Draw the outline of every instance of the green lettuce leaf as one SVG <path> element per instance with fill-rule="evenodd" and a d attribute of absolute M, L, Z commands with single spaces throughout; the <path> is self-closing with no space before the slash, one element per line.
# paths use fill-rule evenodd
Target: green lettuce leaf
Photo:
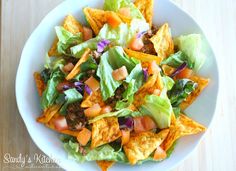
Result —
<path fill-rule="evenodd" d="M 104 5 L 104 10 L 115 11 L 113 12 L 118 12 L 120 8 L 127 7 L 131 8 L 130 9 L 131 14 L 131 18 L 136 18 L 144 20 L 144 18 L 142 14 L 139 10 L 132 2 L 131 0 L 105 0 Z"/>
<path fill-rule="evenodd" d="M 187 56 L 189 63 L 190 61 L 193 65 L 193 70 L 197 72 L 202 66 L 204 64 L 206 56 L 205 56 L 203 48 L 204 48 L 203 45 L 202 38 L 200 34 L 191 34 L 187 35 L 183 35 L 176 38 L 174 40 L 175 45 Z"/>
<path fill-rule="evenodd" d="M 173 79 L 169 77 L 164 75 L 162 78 L 164 85 L 165 86 L 167 90 L 171 90 L 175 83 Z"/>
<path fill-rule="evenodd" d="M 86 48 L 87 49 L 88 48 L 92 50 L 96 50 L 97 48 L 97 43 L 101 40 L 97 38 L 93 38 L 91 39 L 90 39 L 84 42 L 70 48 L 72 55 L 73 56 L 77 58 L 80 58 L 84 52 Z"/>
<path fill-rule="evenodd" d="M 148 115 L 153 118 L 156 123 L 158 127 L 158 128 L 162 129 L 166 128 L 170 126 L 172 110 L 172 107 L 170 101 L 166 95 L 157 96 L 155 95 L 147 95 L 145 98 L 145 104 L 141 106 L 140 111 L 142 113 Z"/>
<path fill-rule="evenodd" d="M 56 26 L 55 28 L 58 39 L 59 40 L 57 44 L 57 51 L 61 54 L 67 55 L 71 55 L 70 47 L 71 47 L 80 43 L 83 41 L 82 36 L 82 34 L 80 33 L 74 34 L 68 31 L 61 26 Z"/>
<path fill-rule="evenodd" d="M 177 80 L 171 90 L 167 93 L 173 107 L 178 107 L 189 95 L 190 94 L 194 91 L 197 86 L 197 83 L 193 82 L 192 80 L 186 79 L 179 79 L 181 80 Z"/>
<path fill-rule="evenodd" d="M 66 114 L 66 110 L 69 104 L 79 101 L 81 101 L 83 98 L 83 96 L 74 88 L 70 89 L 69 89 L 65 91 L 64 92 L 66 99 L 66 101 L 63 105 L 60 110 L 60 114 L 64 115 Z"/>
<path fill-rule="evenodd" d="M 47 86 L 44 92 L 43 93 L 41 100 L 41 107 L 43 110 L 54 104 L 55 100 L 56 100 L 58 95 L 59 95 L 59 93 L 56 88 L 56 87 L 58 84 L 59 83 L 64 79 L 64 74 L 59 68 L 57 69 L 51 73 L 50 78 L 47 83 Z"/>
<path fill-rule="evenodd" d="M 127 157 L 125 156 L 124 152 L 120 151 L 115 151 L 111 146 L 107 144 L 93 149 L 90 149 L 90 147 L 85 147 L 85 151 L 88 153 L 86 155 L 82 155 L 79 151 L 79 144 L 75 142 L 70 141 L 66 143 L 64 143 L 64 147 L 65 149 L 68 153 L 68 157 L 82 163 L 82 162 L 87 161 L 96 161 L 103 160 L 114 161 L 123 163 L 127 163 L 128 161 Z"/>
<path fill-rule="evenodd" d="M 190 60 L 189 59 L 182 51 L 178 51 L 177 53 L 171 55 L 167 58 L 161 62 L 161 65 L 165 64 L 176 68 L 183 64 L 185 61 L 187 64 L 188 68 L 192 69 L 194 65 L 194 63 Z"/>
<path fill-rule="evenodd" d="M 83 72 L 91 70 L 96 70 L 98 66 L 95 60 L 92 56 L 90 56 L 87 61 L 81 64 L 80 67 L 80 71 Z"/>
<path fill-rule="evenodd" d="M 100 79 L 101 90 L 102 94 L 103 100 L 105 100 L 114 95 L 115 91 L 122 83 L 122 81 L 117 81 L 113 78 L 112 73 L 112 71 L 119 68 L 125 65 L 129 73 L 129 75 L 125 81 L 127 82 L 125 83 L 130 83 L 132 79 L 136 79 L 137 85 L 135 85 L 135 90 L 136 90 L 142 85 L 143 79 L 143 75 L 141 67 L 139 61 L 133 58 L 129 58 L 124 52 L 123 48 L 118 46 L 116 46 L 111 48 L 101 56 L 100 64 L 99 64 L 97 72 L 97 75 Z"/>

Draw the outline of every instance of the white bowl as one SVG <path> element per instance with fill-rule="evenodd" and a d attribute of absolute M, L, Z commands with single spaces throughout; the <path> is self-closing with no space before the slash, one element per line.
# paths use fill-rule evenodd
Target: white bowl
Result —
<path fill-rule="evenodd" d="M 102 8 L 103 0 L 97 0 L 89 1 L 87 0 L 66 0 L 49 13 L 38 26 L 27 41 L 23 50 L 16 78 L 16 97 L 19 110 L 28 130 L 30 135 L 37 146 L 46 154 L 51 157 L 58 159 L 58 165 L 67 170 L 74 171 L 72 170 L 83 171 L 98 170 L 94 162 L 88 162 L 81 164 L 67 158 L 67 154 L 64 150 L 57 133 L 36 122 L 36 118 L 40 115 L 39 97 L 38 97 L 33 76 L 33 72 L 38 71 L 43 68 L 45 56 L 46 53 L 49 49 L 55 37 L 54 27 L 60 24 L 65 16 L 70 13 L 79 19 L 79 21 L 84 21 L 82 10 L 82 8 L 88 6 Z M 217 101 L 218 87 L 218 70 L 216 60 L 213 52 L 209 44 L 206 42 L 208 49 L 206 62 L 204 66 L 200 71 L 200 75 L 210 78 L 211 80 L 209 85 L 200 96 L 186 112 L 192 118 L 208 127 L 213 119 Z M 155 3 L 154 10 L 154 23 L 160 25 L 165 22 L 169 23 L 172 30 L 172 34 L 175 36 L 182 34 L 197 33 L 204 35 L 201 29 L 195 21 L 186 13 L 170 1 L 166 0 L 160 0 Z M 159 163 L 150 162 L 137 166 L 132 166 L 117 164 L 110 169 L 112 171 L 128 170 L 132 171 L 151 170 L 169 170 L 185 159 L 187 155 L 193 151 L 202 138 L 203 134 L 201 134 L 182 138 L 178 141 L 177 145 L 171 157 Z"/>

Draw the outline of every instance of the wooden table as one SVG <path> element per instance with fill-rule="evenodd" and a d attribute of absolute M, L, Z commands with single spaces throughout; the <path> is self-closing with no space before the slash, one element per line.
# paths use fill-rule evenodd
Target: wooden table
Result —
<path fill-rule="evenodd" d="M 232 0 L 173 0 L 179 5 L 188 12 L 196 19 L 208 36 L 209 40 L 213 47 L 217 55 L 220 71 L 221 92 L 219 98 L 219 103 L 216 116 L 210 129 L 202 142 L 193 154 L 175 169 L 175 171 L 223 171 L 221 170 L 230 171 L 236 170 L 236 78 L 236 43 L 236 1 Z M 1 43 L 0 55 L 1 53 L 0 68 L 0 112 L 1 116 L 0 123 L 0 140 L 1 145 L 0 154 L 1 170 L 11 170 L 8 165 L 3 163 L 3 158 L 5 153 L 9 153 L 13 156 L 26 155 L 30 155 L 36 153 L 43 154 L 35 145 L 32 141 L 18 112 L 15 99 L 15 76 L 22 49 L 26 40 L 43 17 L 54 7 L 63 0 L 1 0 L 1 33 L 0 37 Z M 58 170 L 56 169 L 37 169 L 40 170 Z M 25 170 L 34 170 L 32 169 L 22 169 Z"/>

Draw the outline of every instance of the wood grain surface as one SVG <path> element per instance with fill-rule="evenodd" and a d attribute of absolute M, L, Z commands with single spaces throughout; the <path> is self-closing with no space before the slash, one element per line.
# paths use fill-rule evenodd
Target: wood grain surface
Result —
<path fill-rule="evenodd" d="M 180 6 L 194 17 L 203 29 L 207 36 L 217 56 L 220 70 L 220 88 L 219 101 L 215 118 L 207 134 L 196 150 L 182 163 L 173 171 L 232 171 L 236 170 L 236 86 L 236 53 L 236 0 L 173 0 Z M 25 155 L 43 154 L 35 145 L 32 141 L 26 129 L 17 109 L 15 97 L 15 78 L 18 64 L 23 46 L 26 40 L 45 15 L 58 4 L 63 0 L 0 0 L 1 20 L 0 31 L 1 29 L 0 40 L 0 97 L 0 141 L 1 145 L 0 152 L 0 163 L 1 170 L 9 171 L 14 169 L 9 164 L 3 163 L 4 156 L 7 152 L 13 156 Z M 63 169 L 43 169 L 36 170 L 61 170 Z M 35 170 L 25 168 L 22 170 Z"/>

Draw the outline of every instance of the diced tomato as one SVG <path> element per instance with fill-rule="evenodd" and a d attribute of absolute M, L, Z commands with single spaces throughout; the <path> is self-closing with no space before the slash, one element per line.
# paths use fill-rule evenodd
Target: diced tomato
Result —
<path fill-rule="evenodd" d="M 160 96 L 161 92 L 159 89 L 155 89 L 153 92 L 154 95 Z"/>
<path fill-rule="evenodd" d="M 160 70 L 159 66 L 157 65 L 156 61 L 153 61 L 149 63 L 148 69 L 148 73 L 151 74 L 158 73 Z"/>
<path fill-rule="evenodd" d="M 157 125 L 156 124 L 151 117 L 147 116 L 143 116 L 141 120 L 142 120 L 142 123 L 145 130 L 147 131 L 157 128 Z"/>
<path fill-rule="evenodd" d="M 91 131 L 86 128 L 84 128 L 78 133 L 77 137 L 77 141 L 83 146 L 85 146 L 89 141 L 91 137 Z"/>
<path fill-rule="evenodd" d="M 110 12 L 107 17 L 107 23 L 113 28 L 115 28 L 119 26 L 122 22 L 118 15 L 116 13 L 112 12 Z"/>
<path fill-rule="evenodd" d="M 128 143 L 130 139 L 130 130 L 121 130 L 121 135 L 122 135 L 121 139 L 122 145 L 124 145 Z"/>
<path fill-rule="evenodd" d="M 83 37 L 84 41 L 91 39 L 93 36 L 93 32 L 90 28 L 86 27 L 83 27 Z"/>
<path fill-rule="evenodd" d="M 184 69 L 178 74 L 176 76 L 177 79 L 190 78 L 193 73 L 193 71 L 191 69 L 187 68 Z"/>
<path fill-rule="evenodd" d="M 142 122 L 142 117 L 136 117 L 132 118 L 134 119 L 134 129 L 135 133 L 138 133 L 146 131 L 145 130 L 144 126 Z"/>
<path fill-rule="evenodd" d="M 166 152 L 159 146 L 158 146 L 154 154 L 154 160 L 159 160 L 157 161 L 165 159 L 167 156 Z"/>
<path fill-rule="evenodd" d="M 100 114 L 101 113 L 102 114 L 111 112 L 112 110 L 111 106 L 104 106 L 101 110 Z"/>
<path fill-rule="evenodd" d="M 87 80 L 85 81 L 85 85 L 86 83 L 89 87 L 90 89 L 91 87 L 92 91 L 94 91 L 94 92 L 98 90 L 100 86 L 99 82 L 92 76 Z"/>
<path fill-rule="evenodd" d="M 142 116 L 140 117 L 136 117 L 132 118 L 134 119 L 134 131 L 137 133 L 151 130 L 152 129 L 158 128 L 157 127 L 154 121 L 148 116 Z"/>
<path fill-rule="evenodd" d="M 125 66 L 122 66 L 122 67 L 113 71 L 112 74 L 113 78 L 118 81 L 123 80 L 128 76 L 128 72 Z"/>
<path fill-rule="evenodd" d="M 69 71 L 73 70 L 74 66 L 73 63 L 70 63 L 66 64 L 63 68 L 64 71 L 67 72 L 71 72 Z"/>
<path fill-rule="evenodd" d="M 68 81 L 64 81 L 60 83 L 59 83 L 56 88 L 59 92 L 61 92 L 65 89 L 63 88 L 67 86 L 70 87 L 71 85 L 72 84 Z"/>
<path fill-rule="evenodd" d="M 55 127 L 56 130 L 61 131 L 69 129 L 68 128 L 67 122 L 65 117 L 63 116 L 59 116 L 59 117 L 55 119 L 53 123 Z"/>
<path fill-rule="evenodd" d="M 95 117 L 99 115 L 101 111 L 101 108 L 99 104 L 94 104 L 93 106 L 85 110 L 84 111 L 85 116 L 90 117 Z"/>
<path fill-rule="evenodd" d="M 131 12 L 129 7 L 122 7 L 124 8 L 120 8 L 119 11 L 120 14 L 126 16 L 126 17 L 130 17 L 131 16 Z"/>
<path fill-rule="evenodd" d="M 136 35 L 131 41 L 129 45 L 129 48 L 133 50 L 138 51 L 142 49 L 144 45 L 144 44 L 141 38 L 137 38 Z"/>

